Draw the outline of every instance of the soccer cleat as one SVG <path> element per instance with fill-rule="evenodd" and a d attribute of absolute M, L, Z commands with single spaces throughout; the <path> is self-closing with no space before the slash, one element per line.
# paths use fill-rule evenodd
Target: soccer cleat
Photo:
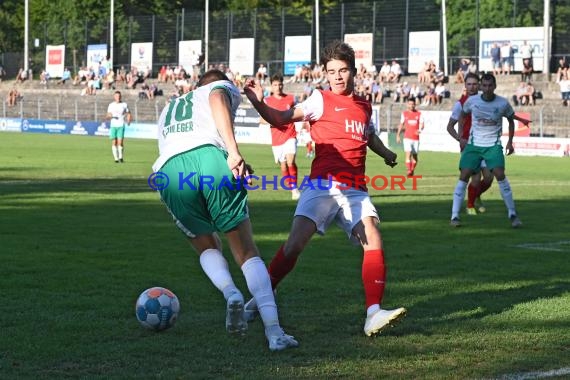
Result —
<path fill-rule="evenodd" d="M 299 343 L 295 340 L 293 336 L 286 334 L 282 329 L 280 335 L 273 335 L 268 337 L 269 345 L 269 349 L 272 351 L 280 351 L 284 350 L 288 348 L 294 348 L 299 346 Z"/>
<path fill-rule="evenodd" d="M 119 160 L 115 160 L 115 163 L 119 163 Z"/>
<path fill-rule="evenodd" d="M 120 163 L 124 163 L 124 162 L 123 158 L 121 158 L 119 159 Z"/>
<path fill-rule="evenodd" d="M 522 226 L 522 222 L 516 214 L 514 214 L 509 217 L 509 220 L 510 218 L 512 228 L 518 228 Z"/>
<path fill-rule="evenodd" d="M 292 200 L 297 200 L 299 199 L 301 194 L 299 190 L 297 189 L 293 189 L 292 192 Z"/>
<path fill-rule="evenodd" d="M 477 210 L 475 208 L 471 207 L 467 207 L 466 210 L 467 215 L 477 215 Z"/>
<path fill-rule="evenodd" d="M 259 312 L 257 306 L 258 305 L 252 306 L 252 303 L 254 303 L 254 299 L 253 298 L 247 302 L 244 307 L 244 317 L 245 319 L 248 323 L 253 321 L 259 316 Z"/>
<path fill-rule="evenodd" d="M 476 208 L 479 213 L 484 213 L 486 212 L 486 208 L 480 197 L 477 197 L 475 200 L 475 204 Z"/>
<path fill-rule="evenodd" d="M 238 335 L 245 335 L 248 327 L 247 322 L 244 316 L 244 300 L 241 294 L 236 292 L 229 297 L 227 301 L 226 320 L 226 329 L 228 333 Z"/>
<path fill-rule="evenodd" d="M 457 218 L 452 218 L 450 222 L 450 225 L 453 227 L 459 227 L 461 226 L 461 222 L 459 218 L 455 217 Z"/>
<path fill-rule="evenodd" d="M 398 322 L 405 316 L 407 312 L 405 308 L 399 308 L 392 310 L 384 310 L 380 309 L 371 315 L 367 317 L 364 327 L 364 332 L 366 336 L 371 336 L 382 332 L 386 328 L 393 325 Z"/>

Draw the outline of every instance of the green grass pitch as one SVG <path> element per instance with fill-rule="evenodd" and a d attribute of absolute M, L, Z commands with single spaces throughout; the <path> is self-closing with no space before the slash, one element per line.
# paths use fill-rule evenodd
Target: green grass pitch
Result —
<path fill-rule="evenodd" d="M 566 158 L 508 156 L 507 171 L 524 228 L 511 230 L 496 183 L 484 196 L 488 212 L 475 216 L 461 215 L 465 226 L 453 230 L 449 225 L 451 198 L 458 174 L 456 154 L 421 152 L 416 174 L 422 175 L 415 190 L 370 191 L 383 220 L 381 226 L 388 270 L 384 307 L 408 307 L 408 316 L 398 325 L 375 338 L 366 338 L 362 331 L 365 314 L 361 275 L 361 249 L 350 245 L 345 235 L 333 225 L 325 237 L 315 236 L 301 257 L 295 270 L 281 284 L 277 297 L 282 325 L 300 341 L 300 348 L 278 353 L 268 351 L 260 322 L 252 323 L 246 338 L 229 338 L 224 329 L 225 305 L 222 295 L 207 280 L 193 251 L 147 183 L 157 151 L 156 141 L 130 139 L 125 142 L 125 164 L 114 164 L 108 139 L 100 138 L 1 133 L 0 147 L 0 378 L 171 379 L 231 378 L 240 379 L 338 378 L 351 379 L 477 379 L 570 368 L 570 160 Z M 256 241 L 267 263 L 287 236 L 295 206 L 287 191 L 250 191 L 250 209 Z M 181 312 L 176 327 L 158 334 L 141 328 L 134 315 L 134 302 L 142 290 L 152 286 L 164 286 L 175 292 L 181 301 Z M 279 175 L 268 146 L 242 145 L 242 152 L 259 175 Z M 404 175 L 403 152 L 398 150 L 400 164 L 392 170 L 372 154 L 368 158 L 367 175 Z M 300 148 L 298 159 L 300 176 L 307 174 L 310 162 Z M 248 294 L 241 272 L 230 258 L 230 266 L 239 287 Z"/>

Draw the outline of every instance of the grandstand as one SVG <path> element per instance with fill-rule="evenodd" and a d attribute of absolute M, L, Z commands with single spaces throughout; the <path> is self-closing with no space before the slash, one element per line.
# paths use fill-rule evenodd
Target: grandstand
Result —
<path fill-rule="evenodd" d="M 81 86 L 75 86 L 70 83 L 60 85 L 53 81 L 46 85 L 34 80 L 16 84 L 14 80 L 6 80 L 0 83 L 0 95 L 2 102 L 0 117 L 64 120 L 103 121 L 108 105 L 113 99 L 111 90 L 100 90 L 95 96 L 81 96 Z M 517 106 L 514 110 L 529 113 L 533 122 L 531 126 L 531 134 L 535 136 L 545 136 L 565 138 L 570 137 L 570 111 L 561 105 L 559 85 L 549 80 L 547 74 L 533 73 L 533 86 L 542 96 L 534 106 Z M 164 96 L 158 96 L 153 100 L 139 98 L 140 89 L 126 89 L 122 83 L 116 87 L 122 91 L 124 99 L 132 110 L 135 122 L 152 123 L 156 121 L 169 95 L 175 91 L 173 83 L 158 83 L 161 90 L 163 90 Z M 381 129 L 395 130 L 399 122 L 400 113 L 406 106 L 402 103 L 397 103 L 387 97 L 379 106 Z M 496 93 L 510 99 L 521 80 L 517 73 L 498 77 Z M 433 105 L 419 108 L 429 110 L 450 110 L 454 100 L 460 96 L 464 84 L 454 83 L 451 77 L 450 82 L 445 85 L 451 94 L 450 98 L 445 99 L 441 105 Z M 15 107 L 8 107 L 6 100 L 8 93 L 14 85 L 23 96 Z M 285 91 L 301 97 L 305 83 L 290 83 L 286 80 Z M 417 83 L 417 76 L 403 76 L 399 82 Z M 244 97 L 244 106 L 248 107 L 248 100 Z"/>

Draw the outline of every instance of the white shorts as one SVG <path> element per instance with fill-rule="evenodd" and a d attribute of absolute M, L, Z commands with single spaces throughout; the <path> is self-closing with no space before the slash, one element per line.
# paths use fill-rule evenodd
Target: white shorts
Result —
<path fill-rule="evenodd" d="M 321 180 L 313 180 L 310 181 L 311 186 L 306 183 L 299 185 L 302 192 L 295 211 L 295 216 L 304 216 L 312 220 L 316 224 L 317 231 L 320 235 L 324 234 L 333 221 L 347 234 L 352 243 L 356 244 L 360 244 L 357 238 L 352 235 L 353 228 L 365 217 L 373 217 L 379 223 L 379 218 L 378 213 L 367 192 L 353 189 L 340 190 L 339 187 L 345 187 L 340 183 L 335 181 Z"/>
<path fill-rule="evenodd" d="M 284 144 L 276 146 L 272 146 L 273 156 L 274 154 L 274 159 L 276 163 L 285 162 L 286 160 L 286 155 L 292 154 L 296 154 L 297 144 L 296 138 L 289 138 Z"/>
<path fill-rule="evenodd" d="M 404 138 L 403 143 L 404 151 L 406 152 L 410 152 L 413 154 L 417 154 L 419 151 L 419 140 L 414 140 L 406 138 Z"/>
<path fill-rule="evenodd" d="M 299 139 L 299 142 L 303 145 L 305 145 L 312 141 L 310 134 L 310 133 L 304 130 L 301 130 L 298 135 Z"/>

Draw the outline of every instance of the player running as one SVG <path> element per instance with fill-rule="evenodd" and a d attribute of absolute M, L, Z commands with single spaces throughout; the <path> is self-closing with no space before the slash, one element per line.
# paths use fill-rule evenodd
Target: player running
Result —
<path fill-rule="evenodd" d="M 416 109 L 416 105 L 415 100 L 407 100 L 407 111 L 402 112 L 401 119 L 396 135 L 397 143 L 401 142 L 400 136 L 403 128 L 404 130 L 404 140 L 403 142 L 405 154 L 405 161 L 407 169 L 407 176 L 409 177 L 413 176 L 418 160 L 420 134 L 424 127 L 424 120 L 420 111 Z"/>

